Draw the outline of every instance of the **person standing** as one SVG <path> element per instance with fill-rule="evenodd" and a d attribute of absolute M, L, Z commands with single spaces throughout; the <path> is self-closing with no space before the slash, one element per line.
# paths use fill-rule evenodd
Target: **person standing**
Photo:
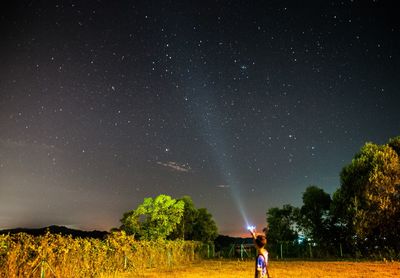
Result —
<path fill-rule="evenodd" d="M 257 252 L 256 262 L 255 269 L 255 278 L 266 278 L 264 277 L 270 278 L 268 271 L 268 252 L 266 248 L 267 240 L 265 235 L 257 235 L 254 227 L 249 230 L 252 236 Z"/>

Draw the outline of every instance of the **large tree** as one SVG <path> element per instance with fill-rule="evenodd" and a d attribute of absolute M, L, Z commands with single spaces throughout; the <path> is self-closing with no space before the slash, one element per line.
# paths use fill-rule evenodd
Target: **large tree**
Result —
<path fill-rule="evenodd" d="M 153 239 L 165 239 L 176 227 L 180 222 L 182 218 L 184 209 L 184 202 L 180 200 L 176 200 L 167 195 L 162 194 L 153 199 L 154 198 L 145 198 L 143 203 L 137 207 L 137 209 L 126 212 L 121 220 L 122 224 L 121 229 L 125 230 L 128 234 L 132 234 L 136 237 L 140 239 L 152 240 Z"/>
<path fill-rule="evenodd" d="M 268 235 L 268 241 L 271 243 L 288 242 L 292 242 L 297 239 L 298 235 L 296 228 L 297 223 L 296 220 L 298 212 L 298 209 L 286 203 L 282 208 L 275 207 L 271 208 L 267 211 Z"/>
<path fill-rule="evenodd" d="M 400 250 L 399 240 L 400 226 L 400 162 L 398 153 L 400 144 L 400 137 L 389 140 L 389 144 L 383 145 L 378 145 L 371 143 L 366 143 L 355 156 L 351 163 L 343 168 L 341 175 L 340 201 L 343 206 L 343 210 L 342 215 L 347 213 L 347 225 L 353 229 L 359 244 L 366 245 L 373 247 L 379 246 L 384 247 L 391 247 Z"/>
<path fill-rule="evenodd" d="M 197 211 L 197 216 L 194 223 L 193 222 L 192 240 L 194 240 L 206 242 L 211 242 L 215 240 L 217 238 L 218 234 L 218 230 L 215 222 L 212 217 L 211 213 L 208 212 L 206 208 L 199 208 Z"/>
<path fill-rule="evenodd" d="M 303 205 L 300 210 L 300 215 L 301 217 L 299 223 L 305 235 L 315 243 L 321 246 L 326 243 L 326 236 L 329 229 L 329 210 L 331 202 L 330 195 L 322 189 L 315 186 L 309 186 L 303 194 Z"/>
<path fill-rule="evenodd" d="M 185 203 L 184 211 L 182 220 L 177 226 L 173 233 L 168 237 L 171 239 L 179 239 L 192 240 L 206 242 L 211 242 L 215 240 L 218 235 L 218 231 L 217 226 L 211 214 L 204 208 L 196 209 L 192 200 L 189 196 L 185 196 L 180 199 Z"/>
<path fill-rule="evenodd" d="M 180 200 L 184 202 L 184 211 L 183 215 L 182 220 L 176 227 L 169 237 L 171 239 L 178 239 L 191 240 L 193 239 L 194 225 L 198 216 L 198 211 L 195 206 L 190 196 L 183 196 L 183 197 L 178 200 Z"/>
<path fill-rule="evenodd" d="M 283 257 L 283 246 L 285 246 L 285 256 L 297 256 L 293 253 L 294 249 L 288 247 L 290 246 L 292 247 L 296 245 L 296 239 L 298 239 L 297 224 L 298 213 L 299 209 L 287 204 L 280 208 L 276 207 L 270 208 L 267 212 L 268 234 L 267 233 L 268 241 L 268 248 L 272 253 L 279 254 Z M 288 251 L 292 251 L 291 253 Z"/>

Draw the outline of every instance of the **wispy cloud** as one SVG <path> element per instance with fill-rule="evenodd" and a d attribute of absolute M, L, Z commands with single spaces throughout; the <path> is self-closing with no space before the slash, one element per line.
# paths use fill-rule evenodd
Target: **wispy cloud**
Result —
<path fill-rule="evenodd" d="M 215 186 L 218 188 L 226 189 L 231 187 L 229 186 L 231 185 L 226 184 L 220 184 Z"/>
<path fill-rule="evenodd" d="M 171 169 L 175 171 L 182 172 L 189 172 L 191 171 L 191 167 L 187 164 L 178 164 L 178 163 L 173 161 L 163 162 L 158 161 L 157 164 Z"/>

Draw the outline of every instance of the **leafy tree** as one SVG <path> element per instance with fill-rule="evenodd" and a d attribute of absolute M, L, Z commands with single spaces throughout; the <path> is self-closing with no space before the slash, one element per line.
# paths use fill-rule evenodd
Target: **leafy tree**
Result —
<path fill-rule="evenodd" d="M 298 238 L 298 234 L 295 229 L 296 223 L 296 217 L 298 209 L 286 203 L 281 209 L 277 207 L 270 208 L 267 213 L 267 221 L 269 230 L 268 231 L 268 241 L 272 243 L 276 243 L 288 241 L 292 242 Z"/>
<path fill-rule="evenodd" d="M 184 211 L 182 221 L 178 224 L 176 228 L 169 237 L 169 239 L 178 239 L 193 240 L 207 242 L 213 241 L 218 235 L 218 230 L 215 222 L 213 219 L 211 214 L 204 208 L 196 209 L 190 196 L 183 196 L 180 200 L 184 202 Z"/>
<path fill-rule="evenodd" d="M 366 143 L 356 155 L 350 164 L 344 167 L 341 173 L 341 198 L 340 202 L 344 205 L 344 210 L 341 215 L 348 213 L 347 221 L 347 225 L 352 228 L 354 233 L 358 239 L 358 244 L 367 245 L 374 248 L 377 246 L 386 247 L 391 246 L 395 249 L 400 250 L 398 235 L 400 231 L 400 162 L 398 153 L 400 144 L 400 137 L 389 140 L 389 144 L 380 146 L 372 143 Z"/>
<path fill-rule="evenodd" d="M 285 256 L 296 256 L 293 254 L 294 248 L 288 248 L 288 245 L 292 247 L 297 245 L 296 240 L 298 238 L 297 225 L 297 221 L 299 209 L 287 204 L 280 208 L 276 207 L 270 208 L 267 212 L 268 234 L 268 248 L 276 255 L 280 254 L 282 246 L 286 247 L 285 248 Z"/>
<path fill-rule="evenodd" d="M 205 242 L 209 242 L 213 241 L 217 238 L 218 234 L 218 230 L 215 222 L 212 217 L 212 215 L 208 212 L 206 208 L 199 208 L 197 211 L 197 216 L 194 223 L 193 222 L 192 240 L 202 241 Z"/>
<path fill-rule="evenodd" d="M 327 232 L 329 229 L 329 222 L 328 218 L 331 201 L 330 195 L 321 189 L 316 186 L 309 186 L 303 194 L 303 205 L 300 210 L 300 226 L 302 227 L 303 231 L 307 237 L 311 238 L 313 242 L 319 245 L 323 245 L 327 242 L 326 239 Z"/>
<path fill-rule="evenodd" d="M 399 157 L 400 155 L 400 136 L 399 136 L 389 139 L 389 144 L 388 142 L 389 147 L 390 147 L 396 152 Z"/>
<path fill-rule="evenodd" d="M 143 203 L 137 207 L 137 209 L 124 213 L 123 217 L 121 220 L 122 224 L 121 229 L 125 231 L 129 234 L 132 234 L 141 239 L 151 240 L 152 239 L 165 239 L 176 227 L 180 222 L 182 218 L 184 209 L 184 202 L 173 199 L 170 196 L 161 194 L 154 199 L 152 198 L 145 198 Z"/>
<path fill-rule="evenodd" d="M 343 193 L 340 188 L 335 192 L 333 193 L 332 200 L 330 208 L 330 234 L 329 232 L 330 241 L 342 247 L 342 253 L 347 254 L 354 254 L 354 247 L 355 243 L 354 240 L 356 239 L 352 223 L 352 217 L 350 213 L 346 210 L 347 205 L 346 201 L 343 197 Z"/>
<path fill-rule="evenodd" d="M 194 223 L 195 223 L 198 216 L 198 211 L 195 207 L 193 201 L 190 196 L 183 196 L 183 197 L 178 200 L 180 200 L 184 202 L 184 210 L 182 220 L 177 226 L 175 230 L 173 231 L 169 237 L 169 238 L 174 239 L 178 239 L 178 238 L 186 240 L 191 240 L 193 239 L 194 227 Z"/>

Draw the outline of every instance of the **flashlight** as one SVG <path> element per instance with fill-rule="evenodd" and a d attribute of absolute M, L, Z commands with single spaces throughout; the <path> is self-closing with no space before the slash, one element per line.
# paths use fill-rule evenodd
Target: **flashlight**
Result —
<path fill-rule="evenodd" d="M 247 228 L 250 232 L 251 231 L 255 230 L 255 226 L 247 226 Z"/>

